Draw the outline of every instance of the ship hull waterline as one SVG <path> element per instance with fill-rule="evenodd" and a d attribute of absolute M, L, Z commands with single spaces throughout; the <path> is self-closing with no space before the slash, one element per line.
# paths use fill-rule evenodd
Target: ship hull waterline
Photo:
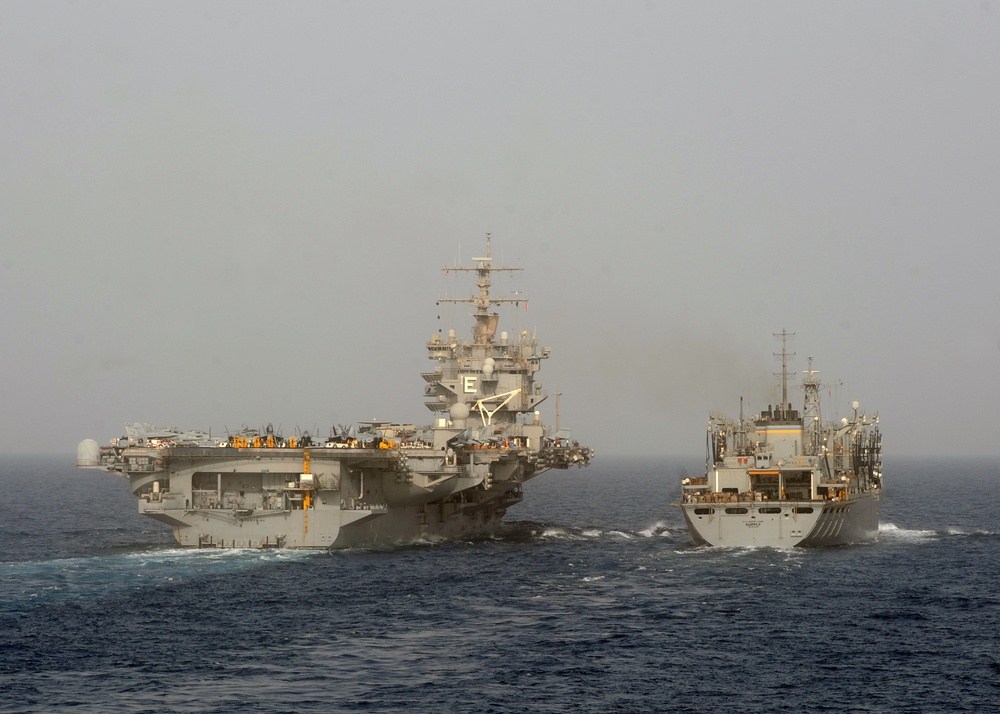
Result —
<path fill-rule="evenodd" d="M 447 457 L 427 449 L 404 450 L 354 449 L 313 449 L 311 474 L 302 474 L 303 449 L 207 449 L 149 450 L 148 462 L 133 453 L 131 463 L 149 463 L 148 470 L 127 472 L 132 490 L 138 497 L 138 512 L 170 526 L 179 545 L 186 547 L 333 549 L 440 541 L 491 534 L 500 524 L 509 507 L 521 501 L 523 482 L 551 468 L 564 468 L 573 462 L 573 449 L 547 450 L 532 455 L 512 450 L 486 449 L 476 452 L 466 463 L 450 463 Z"/>
<path fill-rule="evenodd" d="M 870 541 L 877 536 L 882 496 L 882 490 L 876 490 L 848 500 L 838 501 L 785 501 L 701 504 L 687 503 L 680 505 L 688 529 L 694 543 L 699 546 L 788 548 L 795 547 L 820 547 L 846 545 Z"/>

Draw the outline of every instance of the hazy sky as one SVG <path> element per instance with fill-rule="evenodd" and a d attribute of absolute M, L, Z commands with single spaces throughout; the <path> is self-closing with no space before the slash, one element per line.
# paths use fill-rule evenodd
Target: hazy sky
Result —
<path fill-rule="evenodd" d="M 286 433 L 373 418 L 428 423 L 420 372 L 431 369 L 424 343 L 438 328 L 471 332 L 466 309 L 434 305 L 437 296 L 467 296 L 473 285 L 440 268 L 483 252 L 486 232 L 493 232 L 494 256 L 526 270 L 495 288 L 530 295 L 530 309 L 501 319 L 501 329 L 534 329 L 553 353 L 538 376 L 547 392 L 561 392 L 561 422 L 601 453 L 702 454 L 708 411 L 757 410 L 778 399 L 775 331 L 790 330 L 797 372 L 811 355 L 829 388 L 826 415 L 854 401 L 880 413 L 887 454 L 1000 454 L 1000 2 L 208 2 L 0 2 L 0 14 L 0 452 L 72 453 L 83 437 L 105 442 L 131 420 L 218 432 L 272 422 Z M 555 422 L 555 398 L 548 399 L 542 417 Z"/>

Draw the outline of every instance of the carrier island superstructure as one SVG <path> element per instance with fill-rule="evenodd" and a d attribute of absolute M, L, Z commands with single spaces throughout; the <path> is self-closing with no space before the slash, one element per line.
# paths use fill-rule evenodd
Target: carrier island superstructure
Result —
<path fill-rule="evenodd" d="M 489 234 L 484 257 L 474 258 L 471 266 L 456 264 L 443 269 L 445 274 L 472 275 L 478 289 L 467 297 L 438 300 L 473 306 L 472 339 L 459 339 L 454 329 L 435 333 L 426 345 L 433 368 L 423 374 L 426 405 L 434 414 L 432 423 L 421 428 L 406 424 L 374 421 L 337 429 L 323 440 L 307 434 L 284 438 L 269 426 L 214 440 L 207 433 L 155 428 L 147 424 L 128 424 L 125 436 L 104 447 L 89 439 L 78 446 L 77 466 L 111 470 L 128 479 L 141 513 L 170 526 L 179 545 L 194 547 L 276 547 L 298 549 L 324 549 L 438 540 L 487 533 L 498 525 L 508 508 L 522 499 L 522 483 L 549 469 L 588 465 L 595 452 L 573 440 L 569 432 L 543 424 L 538 406 L 547 398 L 535 376 L 551 352 L 527 331 L 498 333 L 500 305 L 524 302 L 525 297 L 497 297 L 490 292 L 493 275 L 522 269 L 493 264 Z"/>
<path fill-rule="evenodd" d="M 851 416 L 825 424 L 820 411 L 820 382 L 810 360 L 803 382 L 804 408 L 800 413 L 788 401 L 787 339 L 792 335 L 782 330 L 781 372 L 782 402 L 746 420 L 741 412 L 738 421 L 717 415 L 710 416 L 707 438 L 706 476 L 683 479 L 681 509 L 692 538 L 697 545 L 782 547 L 838 545 L 870 540 L 877 534 L 883 492 L 881 442 L 878 414 L 868 417 L 854 401 Z"/>

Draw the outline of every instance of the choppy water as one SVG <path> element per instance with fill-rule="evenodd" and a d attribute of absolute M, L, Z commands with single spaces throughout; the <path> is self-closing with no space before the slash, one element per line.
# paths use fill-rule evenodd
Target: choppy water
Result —
<path fill-rule="evenodd" d="M 998 709 L 1000 698 L 1000 596 L 996 571 L 1000 558 L 1000 462 L 889 462 L 882 525 L 877 543 L 825 550 L 746 550 L 693 548 L 674 508 L 679 476 L 700 471 L 698 462 L 599 459 L 590 469 L 546 474 L 526 486 L 526 501 L 510 510 L 507 529 L 491 540 L 389 550 L 322 553 L 181 550 L 157 523 L 139 516 L 125 482 L 97 471 L 76 471 L 69 458 L 0 460 L 3 515 L 0 526 L 0 711 L 259 712 L 352 711 L 544 712 L 673 711 L 985 712 Z"/>

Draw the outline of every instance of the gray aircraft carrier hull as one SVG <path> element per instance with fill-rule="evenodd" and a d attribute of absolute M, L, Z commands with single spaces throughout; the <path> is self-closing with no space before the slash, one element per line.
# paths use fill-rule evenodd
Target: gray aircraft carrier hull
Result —
<path fill-rule="evenodd" d="M 564 468 L 582 460 L 579 447 L 547 447 L 536 453 L 527 449 L 483 448 L 465 452 L 463 460 L 427 449 L 245 449 L 217 448 L 130 449 L 124 461 L 124 470 L 138 499 L 139 512 L 170 526 L 179 545 L 190 547 L 278 547 L 296 549 L 326 549 L 452 539 L 488 533 L 498 526 L 508 507 L 522 500 L 522 483 L 550 468 Z M 309 473 L 302 472 L 307 461 Z"/>

